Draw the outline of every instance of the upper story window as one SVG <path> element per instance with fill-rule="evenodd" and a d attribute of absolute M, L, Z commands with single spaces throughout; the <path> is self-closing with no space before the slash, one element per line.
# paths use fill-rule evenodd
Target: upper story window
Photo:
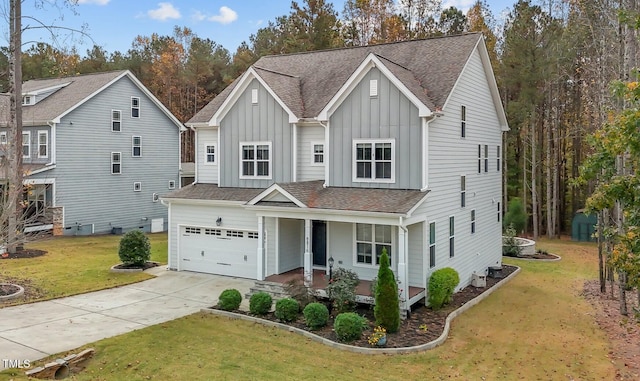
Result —
<path fill-rule="evenodd" d="M 131 97 L 131 117 L 134 118 L 139 118 L 140 116 L 140 98 L 138 97 Z"/>
<path fill-rule="evenodd" d="M 449 220 L 449 254 L 450 258 L 453 258 L 455 254 L 455 217 L 450 215 Z"/>
<path fill-rule="evenodd" d="M 111 155 L 111 174 L 121 174 L 121 153 L 119 152 L 112 152 Z"/>
<path fill-rule="evenodd" d="M 478 145 L 478 168 L 477 166 L 478 173 L 481 173 L 482 171 L 482 158 L 483 160 L 482 153 L 482 145 Z"/>
<path fill-rule="evenodd" d="M 112 110 L 111 113 L 111 122 L 112 132 L 120 132 L 121 130 L 121 111 L 119 110 Z"/>
<path fill-rule="evenodd" d="M 379 265 L 379 261 L 382 254 L 383 249 L 386 249 L 389 260 L 389 264 L 391 264 L 392 252 L 392 229 L 390 225 L 383 225 L 361 224 L 357 223 L 356 226 L 356 263 L 367 265 Z"/>
<path fill-rule="evenodd" d="M 435 267 L 436 263 L 436 223 L 432 221 L 429 225 L 429 264 L 430 268 L 431 268 Z"/>
<path fill-rule="evenodd" d="M 321 143 L 312 142 L 311 144 L 312 152 L 312 159 L 311 164 L 314 165 L 323 165 L 324 163 L 324 145 L 325 144 Z"/>
<path fill-rule="evenodd" d="M 501 203 L 499 202 L 497 202 L 497 222 L 500 222 L 501 220 Z"/>
<path fill-rule="evenodd" d="M 466 176 L 461 176 L 460 190 L 461 200 L 461 206 L 463 209 L 466 205 Z"/>
<path fill-rule="evenodd" d="M 353 153 L 353 182 L 395 182 L 395 167 L 394 163 L 395 151 L 395 141 L 391 139 L 389 140 L 354 140 Z"/>
<path fill-rule="evenodd" d="M 47 158 L 48 156 L 48 131 L 38 131 L 38 157 L 41 158 Z"/>
<path fill-rule="evenodd" d="M 471 210 L 471 232 L 473 235 L 476 231 L 476 212 L 475 210 Z"/>
<path fill-rule="evenodd" d="M 31 105 L 35 104 L 35 96 L 31 95 L 24 95 L 22 99 L 22 105 Z"/>
<path fill-rule="evenodd" d="M 466 106 L 462 105 L 464 106 L 461 106 L 461 137 L 466 137 Z"/>
<path fill-rule="evenodd" d="M 7 131 L 4 131 L 0 132 L 0 144 L 5 145 L 7 144 Z"/>
<path fill-rule="evenodd" d="M 141 157 L 142 155 L 142 149 L 141 136 L 133 136 L 132 139 L 132 156 L 135 157 Z"/>
<path fill-rule="evenodd" d="M 30 133 L 31 132 L 27 131 L 22 133 L 22 148 L 23 158 L 30 158 L 31 155 L 30 150 Z"/>
<path fill-rule="evenodd" d="M 272 164 L 270 150 L 271 152 L 271 142 L 258 142 L 254 143 L 242 142 L 240 145 L 240 178 L 263 178 L 267 179 L 271 178 L 271 166 Z"/>
<path fill-rule="evenodd" d="M 132 183 L 134 184 L 134 192 L 141 192 L 142 190 L 141 185 L 142 187 L 141 182 L 136 182 Z"/>
<path fill-rule="evenodd" d="M 206 145 L 205 148 L 205 163 L 210 164 L 215 164 L 216 160 L 216 149 L 215 145 Z"/>

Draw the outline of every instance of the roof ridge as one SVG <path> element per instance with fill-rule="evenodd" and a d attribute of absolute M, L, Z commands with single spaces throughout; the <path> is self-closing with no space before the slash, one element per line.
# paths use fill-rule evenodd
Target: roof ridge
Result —
<path fill-rule="evenodd" d="M 254 65 L 253 64 L 253 68 L 276 74 L 289 77 L 292 78 L 301 79 L 299 78 L 301 77 L 290 74 L 273 70 L 258 66 Z"/>
<path fill-rule="evenodd" d="M 119 73 L 123 73 L 129 70 L 127 69 L 121 69 L 117 70 L 113 70 L 101 72 L 87 73 L 78 74 L 74 75 L 70 75 L 62 77 L 37 78 L 26 80 L 25 82 L 36 82 L 43 81 L 60 80 L 73 79 L 73 78 L 93 76 L 112 74 Z"/>

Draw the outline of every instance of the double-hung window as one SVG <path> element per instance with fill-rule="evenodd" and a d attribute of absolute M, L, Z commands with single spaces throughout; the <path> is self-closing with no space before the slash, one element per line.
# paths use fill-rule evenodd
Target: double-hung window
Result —
<path fill-rule="evenodd" d="M 450 215 L 449 220 L 449 254 L 450 258 L 453 258 L 455 254 L 455 217 Z"/>
<path fill-rule="evenodd" d="M 271 142 L 262 142 L 250 143 L 244 142 L 240 144 L 240 156 L 241 178 L 261 178 L 270 179 L 271 177 L 272 158 L 271 151 Z"/>
<path fill-rule="evenodd" d="M 112 110 L 111 113 L 111 122 L 112 132 L 120 132 L 121 130 L 121 111 L 119 110 Z"/>
<path fill-rule="evenodd" d="M 482 158 L 483 160 L 482 153 L 482 145 L 478 145 L 478 163 L 477 168 L 479 175 L 482 171 Z"/>
<path fill-rule="evenodd" d="M 312 150 L 311 154 L 312 156 L 311 165 L 313 165 L 320 166 L 324 164 L 324 144 L 319 142 L 312 142 L 311 145 Z"/>
<path fill-rule="evenodd" d="M 140 116 L 140 98 L 138 97 L 131 97 L 131 117 L 134 118 L 139 118 Z"/>
<path fill-rule="evenodd" d="M 471 233 L 474 234 L 475 234 L 476 230 L 476 212 L 475 210 L 471 210 Z"/>
<path fill-rule="evenodd" d="M 206 145 L 205 148 L 206 153 L 205 162 L 208 164 L 215 164 L 216 150 L 216 149 L 215 145 Z"/>
<path fill-rule="evenodd" d="M 359 222 L 356 226 L 356 263 L 367 265 L 379 265 L 379 261 L 382 254 L 383 249 L 386 249 L 390 264 L 392 256 L 392 226 L 387 225 L 360 224 Z"/>
<path fill-rule="evenodd" d="M 466 205 L 466 176 L 462 175 L 460 179 L 461 180 L 460 187 L 460 194 L 461 206 L 463 209 Z"/>
<path fill-rule="evenodd" d="M 38 131 L 38 158 L 47 158 L 48 156 L 48 131 Z"/>
<path fill-rule="evenodd" d="M 135 157 L 141 157 L 142 155 L 142 149 L 141 136 L 133 136 L 132 139 L 132 156 Z"/>
<path fill-rule="evenodd" d="M 23 158 L 30 158 L 31 154 L 30 149 L 30 136 L 31 136 L 29 131 L 27 131 L 22 133 L 22 148 Z"/>
<path fill-rule="evenodd" d="M 353 182 L 395 182 L 395 177 L 394 159 L 395 155 L 395 140 L 355 140 L 353 151 Z"/>
<path fill-rule="evenodd" d="M 485 173 L 489 171 L 489 150 L 488 145 L 484 145 L 484 171 Z"/>
<path fill-rule="evenodd" d="M 111 155 L 111 174 L 121 174 L 121 153 L 119 152 L 112 152 Z"/>
<path fill-rule="evenodd" d="M 497 148 L 496 152 L 497 154 L 496 158 L 497 158 L 496 162 L 497 166 L 496 167 L 498 172 L 502 171 L 501 170 L 501 147 L 499 146 L 495 147 Z"/>
<path fill-rule="evenodd" d="M 0 132 L 0 144 L 5 145 L 7 144 L 7 131 L 4 131 Z"/>
<path fill-rule="evenodd" d="M 461 136 L 462 138 L 466 137 L 466 106 L 462 105 L 464 106 L 461 106 Z"/>
<path fill-rule="evenodd" d="M 431 268 L 435 267 L 436 263 L 436 223 L 432 221 L 429 225 L 429 264 L 430 268 Z"/>

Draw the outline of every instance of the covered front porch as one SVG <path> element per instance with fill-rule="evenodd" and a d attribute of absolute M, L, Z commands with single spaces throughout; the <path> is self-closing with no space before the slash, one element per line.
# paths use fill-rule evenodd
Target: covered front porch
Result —
<path fill-rule="evenodd" d="M 264 280 L 268 282 L 279 283 L 283 285 L 295 283 L 300 284 L 304 283 L 304 268 L 300 267 L 281 274 L 276 274 L 268 276 Z M 312 290 L 322 296 L 326 296 L 326 289 L 329 279 L 329 275 L 323 270 L 315 269 L 313 272 L 313 283 L 309 286 Z M 371 294 L 372 284 L 371 280 L 360 280 L 356 290 L 356 299 L 359 303 L 374 304 L 374 295 Z M 409 308 L 426 296 L 426 292 L 424 288 L 409 286 L 407 294 L 409 298 Z"/>

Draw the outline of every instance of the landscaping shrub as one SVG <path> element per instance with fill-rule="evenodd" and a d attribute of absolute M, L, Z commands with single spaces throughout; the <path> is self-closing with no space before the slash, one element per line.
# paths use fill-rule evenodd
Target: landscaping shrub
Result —
<path fill-rule="evenodd" d="M 367 319 L 353 312 L 345 312 L 347 313 L 342 313 L 337 316 L 334 323 L 334 330 L 339 340 L 347 342 L 353 341 L 359 339 L 362 335 L 363 331 L 367 328 L 368 324 Z"/>
<path fill-rule="evenodd" d="M 291 298 L 285 298 L 276 302 L 275 315 L 279 320 L 286 322 L 291 322 L 296 320 L 299 310 L 299 303 L 295 300 Z"/>
<path fill-rule="evenodd" d="M 504 233 L 502 245 L 502 254 L 506 256 L 517 257 L 521 254 L 522 248 L 518 244 L 516 237 L 516 231 L 512 224 L 506 228 Z"/>
<path fill-rule="evenodd" d="M 450 302 L 454 291 L 459 282 L 459 276 L 456 270 L 448 267 L 434 271 L 429 280 L 428 290 L 429 294 L 428 298 L 429 304 L 435 311 L 447 303 Z"/>
<path fill-rule="evenodd" d="M 218 307 L 223 310 L 228 311 L 237 310 L 240 305 L 242 300 L 242 296 L 240 292 L 236 289 L 226 289 L 220 294 L 218 303 Z"/>
<path fill-rule="evenodd" d="M 120 260 L 125 264 L 143 267 L 142 266 L 150 259 L 151 253 L 151 249 L 148 237 L 140 230 L 133 230 L 128 232 L 121 238 L 118 252 Z"/>
<path fill-rule="evenodd" d="M 311 329 L 317 329 L 326 326 L 329 318 L 329 312 L 327 308 L 324 304 L 315 302 L 309 304 L 304 308 L 303 313 L 305 320 L 307 326 Z"/>
<path fill-rule="evenodd" d="M 376 325 L 386 328 L 387 332 L 392 333 L 397 332 L 400 325 L 400 315 L 398 289 L 393 272 L 389 267 L 389 258 L 385 247 L 380 257 L 380 264 L 377 279 L 377 284 L 375 288 L 375 297 L 374 314 L 376 321 Z"/>
<path fill-rule="evenodd" d="M 520 233 L 524 231 L 526 223 L 528 217 L 521 198 L 515 197 L 509 201 L 507 211 L 504 217 L 503 222 L 503 226 L 508 227 L 512 225 L 516 232 L 516 233 Z"/>
<path fill-rule="evenodd" d="M 333 303 L 333 307 L 340 313 L 345 312 L 354 311 L 356 306 L 356 288 L 359 282 L 358 275 L 353 271 L 342 268 L 338 268 L 333 273 L 333 278 L 326 287 L 326 292 Z"/>
<path fill-rule="evenodd" d="M 265 292 L 259 292 L 254 294 L 250 298 L 250 308 L 249 306 L 250 313 L 257 315 L 263 315 L 267 314 L 270 310 L 272 306 L 273 302 L 271 295 Z"/>

